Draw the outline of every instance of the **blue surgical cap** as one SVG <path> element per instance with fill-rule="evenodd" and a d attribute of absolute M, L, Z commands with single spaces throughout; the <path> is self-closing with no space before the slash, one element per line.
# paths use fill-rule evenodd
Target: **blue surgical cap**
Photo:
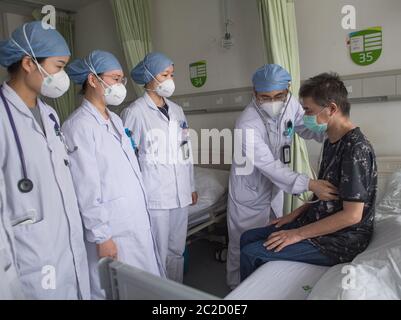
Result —
<path fill-rule="evenodd" d="M 108 52 L 99 50 L 95 50 L 89 54 L 86 58 L 82 59 L 77 59 L 67 66 L 66 70 L 68 75 L 75 84 L 82 85 L 87 79 L 88 75 L 92 73 L 99 74 L 115 70 L 123 70 L 123 69 L 116 57 L 112 54 Z"/>
<path fill-rule="evenodd" d="M 145 56 L 145 58 L 139 63 L 137 65 L 131 72 L 131 76 L 134 81 L 140 85 L 145 85 L 153 80 L 153 77 L 155 77 L 166 69 L 175 63 L 162 53 L 152 52 Z"/>
<path fill-rule="evenodd" d="M 265 92 L 278 91 L 288 89 L 289 85 L 291 81 L 291 75 L 285 69 L 280 66 L 276 64 L 267 64 L 257 70 L 253 76 L 252 81 L 256 92 Z"/>
<path fill-rule="evenodd" d="M 57 30 L 53 29 L 44 29 L 41 21 L 36 21 L 34 22 L 26 23 L 15 30 L 12 34 L 11 39 L 0 41 L 0 65 L 7 68 L 13 64 L 22 60 L 22 58 L 28 55 L 37 58 L 43 58 L 59 56 L 70 56 L 71 54 L 67 44 L 65 40 Z"/>

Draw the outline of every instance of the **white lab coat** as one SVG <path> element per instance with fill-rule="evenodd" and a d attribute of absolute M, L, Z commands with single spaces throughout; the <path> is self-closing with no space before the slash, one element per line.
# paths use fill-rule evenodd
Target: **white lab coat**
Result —
<path fill-rule="evenodd" d="M 158 254 L 153 239 L 150 226 L 150 220 L 146 205 L 146 197 L 143 182 L 135 153 L 130 140 L 126 134 L 121 120 L 117 115 L 109 111 L 110 121 L 108 123 L 92 104 L 84 99 L 82 105 L 69 118 L 64 124 L 62 129 L 65 135 L 67 143 L 71 148 L 78 147 L 77 151 L 71 154 L 71 170 L 77 194 L 79 206 L 85 227 L 91 278 L 92 298 L 103 298 L 104 294 L 100 289 L 97 267 L 98 257 L 96 250 L 96 245 L 112 238 L 117 246 L 119 260 L 158 276 L 165 275 L 162 266 L 158 262 Z"/>
<path fill-rule="evenodd" d="M 83 238 L 82 223 L 80 216 L 72 180 L 68 165 L 68 156 L 63 143 L 55 131 L 55 123 L 48 117 L 51 113 L 57 118 L 56 111 L 38 99 L 45 134 L 34 118 L 30 110 L 14 90 L 4 83 L 3 92 L 8 102 L 14 119 L 24 152 L 28 176 L 34 182 L 34 188 L 30 193 L 24 194 L 18 190 L 17 183 L 22 177 L 22 169 L 16 143 L 6 111 L 2 101 L 0 99 L 0 164 L 4 174 L 7 200 L 5 212 L 12 226 L 12 230 L 15 246 L 15 259 L 18 275 L 22 285 L 25 297 L 29 299 L 90 299 L 88 269 L 87 258 Z"/>
<path fill-rule="evenodd" d="M 0 169 L 0 300 L 10 300 L 23 299 L 22 288 L 18 278 L 15 266 L 13 246 L 12 240 L 13 238 L 11 225 L 6 214 L 5 215 L 6 199 L 4 179 L 2 171 Z"/>
<path fill-rule="evenodd" d="M 228 214 L 228 220 L 229 242 L 227 268 L 227 284 L 234 289 L 240 282 L 239 268 L 240 264 L 239 258 L 240 250 L 239 245 L 241 234 L 248 230 L 267 226 L 271 213 L 280 218 L 283 213 L 283 191 L 292 194 L 299 194 L 307 191 L 310 179 L 306 175 L 295 173 L 286 165 L 282 163 L 282 148 L 286 145 L 291 145 L 293 138 L 284 136 L 288 121 L 291 120 L 295 130 L 300 136 L 306 139 L 314 139 L 323 142 L 325 134 L 317 134 L 307 130 L 303 124 L 304 110 L 297 100 L 292 97 L 284 114 L 280 125 L 278 120 L 274 120 L 265 115 L 267 122 L 266 126 L 256 110 L 253 101 L 248 105 L 237 121 L 235 128 L 241 130 L 243 137 L 245 138 L 247 129 L 254 130 L 254 141 L 249 143 L 244 139 L 240 147 L 244 156 L 246 148 L 254 151 L 254 163 L 252 173 L 245 175 L 238 174 L 238 169 L 244 166 L 233 161 L 229 183 Z"/>
<path fill-rule="evenodd" d="M 167 272 L 168 278 L 182 283 L 183 277 L 183 256 L 187 234 L 188 218 L 188 207 L 192 202 L 192 193 L 195 189 L 193 170 L 193 158 L 189 139 L 182 127 L 188 124 L 182 108 L 170 100 L 164 99 L 169 108 L 170 121 L 163 115 L 147 93 L 142 97 L 138 99 L 122 112 L 122 118 L 126 127 L 132 131 L 132 135 L 139 149 L 138 157 L 144 179 L 152 225 L 163 264 Z M 184 157 L 182 146 L 183 140 L 188 141 L 189 158 Z"/>

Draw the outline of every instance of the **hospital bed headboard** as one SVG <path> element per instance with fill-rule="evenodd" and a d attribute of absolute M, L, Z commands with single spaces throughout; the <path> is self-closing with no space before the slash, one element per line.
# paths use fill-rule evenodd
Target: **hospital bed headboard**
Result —
<path fill-rule="evenodd" d="M 106 291 L 106 298 L 110 300 L 218 300 L 219 298 L 181 284 L 162 278 L 158 277 L 126 264 L 107 258 L 105 258 L 99 261 L 99 269 L 101 284 L 102 288 Z"/>
<path fill-rule="evenodd" d="M 378 195 L 377 200 L 378 198 L 377 204 L 378 202 L 382 198 L 387 182 L 388 178 L 395 172 L 401 170 L 401 157 L 377 157 L 378 175 Z"/>

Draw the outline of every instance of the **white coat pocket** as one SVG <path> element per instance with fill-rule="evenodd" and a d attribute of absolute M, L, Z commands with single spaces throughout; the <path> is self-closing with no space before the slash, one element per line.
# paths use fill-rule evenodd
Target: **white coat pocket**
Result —
<path fill-rule="evenodd" d="M 135 208 L 129 208 L 127 199 L 125 197 L 122 197 L 109 201 L 108 201 L 103 204 L 105 209 L 109 214 L 109 225 L 112 233 L 112 237 L 121 236 L 126 236 L 133 232 L 135 224 L 134 217 L 134 212 Z"/>
<path fill-rule="evenodd" d="M 240 182 L 235 188 L 235 194 L 236 198 L 240 203 L 244 204 L 249 203 L 253 203 L 254 201 L 258 196 L 259 189 L 256 183 L 252 183 L 250 178 L 256 178 L 252 175 L 250 176 L 245 176 L 241 177 Z"/>

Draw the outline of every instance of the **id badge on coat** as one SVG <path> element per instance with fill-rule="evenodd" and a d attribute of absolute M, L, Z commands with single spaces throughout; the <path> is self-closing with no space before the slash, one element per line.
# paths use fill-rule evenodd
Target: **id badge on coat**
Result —
<path fill-rule="evenodd" d="M 284 164 L 290 164 L 291 162 L 291 147 L 290 145 L 286 145 L 282 147 L 282 160 Z"/>
<path fill-rule="evenodd" d="M 186 160 L 188 160 L 190 157 L 190 150 L 188 141 L 184 141 L 182 145 L 181 146 L 181 150 L 183 155 L 183 159 Z"/>

